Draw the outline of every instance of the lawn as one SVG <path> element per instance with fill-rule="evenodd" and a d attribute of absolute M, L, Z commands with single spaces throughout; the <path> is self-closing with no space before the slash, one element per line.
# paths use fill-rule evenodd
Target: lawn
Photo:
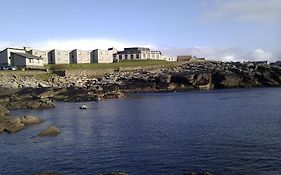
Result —
<path fill-rule="evenodd" d="M 125 60 L 127 61 L 123 61 L 116 63 L 109 63 L 111 64 L 103 63 L 98 63 L 80 64 L 73 64 L 55 65 L 45 65 L 45 68 L 56 70 L 59 69 L 117 69 L 121 67 L 142 67 L 161 66 L 172 65 L 175 63 L 166 61 L 158 60 Z"/>

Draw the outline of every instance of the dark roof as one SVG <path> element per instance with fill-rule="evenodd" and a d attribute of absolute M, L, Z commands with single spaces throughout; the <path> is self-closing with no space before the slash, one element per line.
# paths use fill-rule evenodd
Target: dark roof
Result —
<path fill-rule="evenodd" d="M 33 55 L 27 53 L 23 53 L 11 52 L 14 54 L 27 58 L 35 59 L 39 59 L 43 60 L 43 58 Z"/>
<path fill-rule="evenodd" d="M 8 49 L 19 50 L 23 50 L 25 49 L 17 48 L 12 48 L 10 47 L 9 49 L 9 47 L 1 51 L 0 52 L 1 53 Z"/>

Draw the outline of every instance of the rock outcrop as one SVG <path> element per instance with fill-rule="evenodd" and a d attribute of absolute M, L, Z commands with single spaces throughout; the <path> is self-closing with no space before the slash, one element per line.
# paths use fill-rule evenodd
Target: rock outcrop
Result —
<path fill-rule="evenodd" d="M 5 116 L 0 118 L 0 133 L 4 131 L 5 131 L 12 134 L 17 132 L 23 129 L 24 129 L 30 125 L 38 124 L 42 122 L 42 121 L 39 117 L 31 116 L 27 116 L 15 117 Z"/>
<path fill-rule="evenodd" d="M 74 102 L 91 101 L 112 98 L 119 98 L 124 97 L 126 93 L 145 92 L 170 92 L 175 91 L 200 90 L 206 90 L 226 88 L 238 88 L 261 87 L 274 87 L 281 86 L 281 68 L 275 66 L 234 62 L 194 62 L 179 64 L 173 67 L 167 68 L 159 68 L 143 70 L 139 69 L 132 71 L 110 73 L 98 79 L 92 77 L 76 76 L 61 77 L 53 75 L 50 79 L 45 82 L 40 82 L 41 86 L 25 86 L 19 89 L 14 93 L 6 94 L 0 93 L 0 104 L 9 109 L 15 109 L 26 108 L 30 109 L 39 108 L 51 108 L 56 106 L 51 101 L 56 100 Z M 20 82 L 19 77 L 12 77 L 11 80 L 6 80 L 11 83 Z M 34 77 L 26 82 L 35 81 Z M 45 87 L 41 85 L 45 83 Z M 38 85 L 38 82 L 33 83 Z"/>
<path fill-rule="evenodd" d="M 50 126 L 39 133 L 37 136 L 41 137 L 48 136 L 55 136 L 59 134 L 60 134 L 60 132 L 59 128 L 53 125 Z"/>

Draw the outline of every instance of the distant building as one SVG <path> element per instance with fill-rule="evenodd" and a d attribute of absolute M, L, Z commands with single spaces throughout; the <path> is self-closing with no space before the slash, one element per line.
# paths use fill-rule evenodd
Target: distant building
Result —
<path fill-rule="evenodd" d="M 43 59 L 43 64 L 49 64 L 48 57 L 48 52 L 50 51 L 45 51 L 33 49 L 30 50 L 26 52 L 32 55 L 37 56 Z"/>
<path fill-rule="evenodd" d="M 162 60 L 171 61 L 177 61 L 177 58 L 176 57 L 172 57 L 165 55 L 160 56 L 162 57 Z"/>
<path fill-rule="evenodd" d="M 91 52 L 89 51 L 74 49 L 76 50 L 72 50 L 70 53 L 70 63 L 74 64 L 89 63 L 91 62 Z"/>
<path fill-rule="evenodd" d="M 115 56 L 112 56 L 118 52 L 117 49 L 113 48 L 109 48 L 108 50 L 104 50 L 100 49 L 93 50 L 91 56 L 93 64 L 94 63 L 113 63 L 114 61 L 113 57 Z"/>
<path fill-rule="evenodd" d="M 43 68 L 43 58 L 26 53 L 12 52 L 11 51 L 11 56 L 13 59 L 13 64 L 11 65 L 15 66 L 29 68 Z"/>
<path fill-rule="evenodd" d="M 177 61 L 190 61 L 193 57 L 190 55 L 179 55 L 181 56 L 177 56 Z"/>
<path fill-rule="evenodd" d="M 70 63 L 69 52 L 70 51 L 65 51 L 54 49 L 55 50 L 51 50 L 48 54 L 49 65 L 50 64 L 68 64 Z"/>
<path fill-rule="evenodd" d="M 132 48 L 125 48 L 124 51 L 120 51 L 118 52 L 114 55 L 114 59 L 119 61 L 122 60 L 148 60 L 146 59 L 160 60 L 162 59 L 160 51 L 152 51 L 148 48 L 138 47 L 134 47 Z"/>

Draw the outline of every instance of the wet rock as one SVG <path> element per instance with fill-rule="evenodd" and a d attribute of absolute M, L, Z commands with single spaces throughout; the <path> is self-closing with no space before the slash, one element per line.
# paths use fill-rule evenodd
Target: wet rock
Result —
<path fill-rule="evenodd" d="M 28 125 L 39 124 L 43 121 L 38 117 L 34 116 L 22 116 L 24 117 L 19 117 L 21 121 L 21 123 L 23 123 L 24 125 Z"/>
<path fill-rule="evenodd" d="M 55 127 L 57 126 L 52 125 L 50 126 L 39 133 L 37 136 L 41 137 L 48 136 L 55 136 L 59 134 L 60 134 L 60 132 L 59 128 Z"/>
<path fill-rule="evenodd" d="M 22 116 L 20 117 L 7 117 L 1 120 L 0 121 L 0 132 L 3 131 L 5 131 L 12 134 L 20 131 L 20 130 L 24 129 L 30 125 L 38 124 L 42 122 L 42 121 L 39 117 L 31 116 Z"/>
<path fill-rule="evenodd" d="M 207 171 L 203 171 L 205 172 L 189 172 L 182 174 L 185 175 L 214 175 L 214 174 Z"/>
<path fill-rule="evenodd" d="M 62 174 L 51 172 L 41 172 L 43 173 L 34 174 L 37 175 L 62 175 Z"/>
<path fill-rule="evenodd" d="M 110 173 L 105 173 L 99 175 L 129 175 L 127 173 L 121 172 L 108 172 Z"/>

